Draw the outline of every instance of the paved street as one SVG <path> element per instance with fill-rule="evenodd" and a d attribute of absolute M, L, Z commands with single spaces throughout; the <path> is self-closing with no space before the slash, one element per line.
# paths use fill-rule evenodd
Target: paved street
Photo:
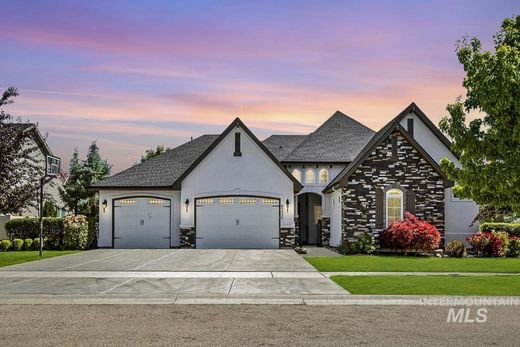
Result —
<path fill-rule="evenodd" d="M 449 307 L 321 306 L 221 305 L 210 306 L 192 305 L 88 305 L 20 305 L 0 306 L 0 340 L 3 346 L 54 346 L 59 345 L 92 346 L 170 345 L 177 346 L 337 346 L 360 345 L 403 346 L 439 346 L 472 345 L 517 346 L 520 339 L 520 314 L 517 307 L 489 307 L 488 322 L 482 324 L 446 323 Z"/>

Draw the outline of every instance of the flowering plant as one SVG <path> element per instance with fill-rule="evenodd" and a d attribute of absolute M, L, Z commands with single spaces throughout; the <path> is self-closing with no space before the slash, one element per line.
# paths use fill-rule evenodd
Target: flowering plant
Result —
<path fill-rule="evenodd" d="M 440 246 L 441 235 L 437 228 L 431 224 L 418 218 L 418 217 L 408 212 L 405 212 L 405 219 L 394 221 L 380 236 L 381 245 L 388 248 L 398 250 L 432 251 Z"/>

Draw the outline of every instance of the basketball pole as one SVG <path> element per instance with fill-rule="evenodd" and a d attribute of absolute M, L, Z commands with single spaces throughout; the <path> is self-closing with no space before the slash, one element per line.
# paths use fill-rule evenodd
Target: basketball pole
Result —
<path fill-rule="evenodd" d="M 39 224 L 40 228 L 39 233 L 39 256 L 42 257 L 43 245 L 43 200 L 44 196 L 43 189 L 45 182 L 45 176 L 40 179 L 40 187 L 39 210 L 40 210 L 39 217 Z"/>

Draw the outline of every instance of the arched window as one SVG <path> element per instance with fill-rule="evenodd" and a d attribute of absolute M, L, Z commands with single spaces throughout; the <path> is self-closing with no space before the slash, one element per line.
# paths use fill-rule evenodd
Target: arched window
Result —
<path fill-rule="evenodd" d="M 306 183 L 310 184 L 315 183 L 315 174 L 313 169 L 308 169 L 306 172 L 305 183 Z"/>
<path fill-rule="evenodd" d="M 321 169 L 319 172 L 319 183 L 327 183 L 328 181 L 328 175 L 329 177 L 328 170 L 326 169 Z"/>
<path fill-rule="evenodd" d="M 386 194 L 386 225 L 387 227 L 394 221 L 403 219 L 403 191 L 394 188 L 387 191 Z"/>
<path fill-rule="evenodd" d="M 296 169 L 295 168 L 292 172 L 292 174 L 301 184 L 301 174 L 300 170 Z"/>

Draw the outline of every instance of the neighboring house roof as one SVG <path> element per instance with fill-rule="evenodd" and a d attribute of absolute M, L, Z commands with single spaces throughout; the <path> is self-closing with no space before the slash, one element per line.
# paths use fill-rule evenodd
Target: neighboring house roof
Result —
<path fill-rule="evenodd" d="M 50 149 L 41 133 L 38 128 L 36 124 L 32 123 L 10 123 L 11 126 L 22 132 L 26 132 L 30 134 L 32 138 L 36 143 L 44 155 L 54 155 Z"/>
<path fill-rule="evenodd" d="M 203 135 L 175 148 L 166 151 L 160 155 L 133 166 L 112 176 L 91 185 L 91 188 L 123 189 L 128 188 L 171 188 L 173 184 L 192 165 L 219 136 L 217 135 Z"/>
<path fill-rule="evenodd" d="M 347 163 L 352 161 L 359 152 L 373 136 L 375 132 L 367 127 L 348 116 L 338 111 L 336 111 L 330 118 L 311 134 L 310 134 L 285 157 L 281 162 L 298 162 Z"/>
<path fill-rule="evenodd" d="M 344 183 L 349 176 L 365 161 L 373 150 L 395 130 L 399 131 L 423 157 L 441 176 L 445 181 L 449 183 L 449 181 L 447 177 L 435 160 L 424 150 L 416 140 L 411 137 L 405 129 L 401 126 L 399 122 L 402 118 L 396 117 L 373 136 L 373 137 L 365 146 L 348 166 L 343 169 L 323 190 L 323 192 L 328 192 L 336 185 L 339 183 Z"/>
<path fill-rule="evenodd" d="M 262 142 L 266 147 L 279 161 L 284 161 L 282 160 L 293 151 L 308 135 L 272 135 Z"/>
<path fill-rule="evenodd" d="M 180 146 L 167 151 L 162 154 L 98 182 L 88 187 L 94 189 L 130 189 L 134 188 L 171 189 L 181 189 L 181 183 L 198 164 L 236 127 L 241 127 L 270 159 L 282 170 L 293 183 L 295 191 L 301 190 L 302 186 L 258 139 L 245 125 L 238 117 L 219 135 L 204 135 Z"/>

